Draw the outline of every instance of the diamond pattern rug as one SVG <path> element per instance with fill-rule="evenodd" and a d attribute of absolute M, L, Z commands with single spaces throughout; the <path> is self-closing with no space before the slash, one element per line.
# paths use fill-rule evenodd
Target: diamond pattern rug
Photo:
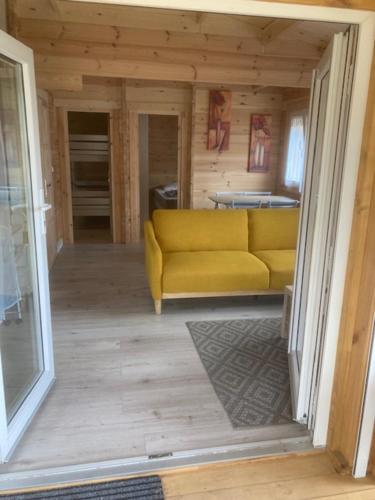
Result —
<path fill-rule="evenodd" d="M 223 321 L 202 321 L 186 323 L 200 357 L 218 397 L 222 404 L 230 420 L 233 427 L 242 427 L 288 423 L 292 420 L 287 347 L 287 340 L 280 337 L 281 323 L 281 318 L 266 318 Z"/>

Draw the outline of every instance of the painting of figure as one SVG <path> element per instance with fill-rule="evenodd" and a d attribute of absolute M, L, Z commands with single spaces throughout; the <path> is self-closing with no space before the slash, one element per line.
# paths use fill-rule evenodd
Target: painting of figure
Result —
<path fill-rule="evenodd" d="M 209 109 L 208 132 L 208 141 L 207 150 L 216 150 L 219 152 L 229 149 L 230 130 L 231 112 L 231 92 L 224 90 L 211 90 L 209 96 Z"/>
<path fill-rule="evenodd" d="M 260 173 L 268 172 L 270 168 L 271 154 L 271 135 L 272 115 L 266 114 L 251 114 L 250 135 L 250 144 L 248 170 L 250 172 L 262 172 Z"/>

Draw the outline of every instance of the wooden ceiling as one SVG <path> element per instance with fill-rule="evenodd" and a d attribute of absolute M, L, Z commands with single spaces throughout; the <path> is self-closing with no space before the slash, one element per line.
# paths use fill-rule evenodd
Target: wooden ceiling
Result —
<path fill-rule="evenodd" d="M 337 24 L 184 11 L 131 7 L 106 4 L 85 3 L 63 0 L 10 0 L 8 4 L 11 33 L 34 50 L 38 80 L 47 88 L 79 89 L 82 85 L 82 75 L 97 76 L 241 85 L 252 85 L 307 88 L 310 84 L 311 72 L 334 33 L 344 30 L 346 26 Z"/>

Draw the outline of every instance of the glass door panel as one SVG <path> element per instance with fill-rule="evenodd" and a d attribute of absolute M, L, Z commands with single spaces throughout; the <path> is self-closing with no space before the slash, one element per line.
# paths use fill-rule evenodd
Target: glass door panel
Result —
<path fill-rule="evenodd" d="M 34 212 L 29 175 L 30 165 L 26 132 L 24 96 L 21 64 L 12 61 L 0 56 L 0 250 L 2 271 L 0 281 L 0 339 L 7 421 L 11 420 L 43 371 L 42 341 L 39 308 L 39 296 L 36 270 Z"/>
<path fill-rule="evenodd" d="M 0 461 L 7 461 L 35 414 L 54 381 L 54 372 L 45 226 L 45 211 L 47 207 L 44 203 L 35 81 L 32 50 L 0 30 Z"/>
<path fill-rule="evenodd" d="M 302 208 L 297 257 L 295 287 L 292 308 L 289 347 L 289 359 L 294 419 L 302 423 L 307 423 L 310 428 L 314 428 L 316 404 L 320 389 L 319 382 L 331 291 L 331 272 L 335 247 L 335 240 L 338 209 L 340 202 L 341 180 L 344 149 L 346 137 L 346 125 L 350 106 L 349 89 L 352 76 L 350 65 L 352 53 L 350 47 L 355 47 L 356 31 L 351 29 L 346 32 L 335 34 L 314 72 L 311 95 L 304 186 L 302 200 Z"/>
<path fill-rule="evenodd" d="M 307 236 L 307 246 L 311 248 L 315 224 L 317 195 L 322 157 L 322 152 L 324 129 L 324 125 L 326 116 L 329 82 L 329 70 L 321 76 L 317 101 L 317 116 L 314 125 L 316 128 L 315 151 L 314 158 L 314 173 L 311 190 L 313 197 L 312 203 L 316 203 L 311 209 L 308 222 L 309 228 L 309 233 Z M 301 371 L 305 329 L 301 326 L 296 341 L 296 358 L 299 372 Z M 300 321 L 303 322 L 305 317 L 308 298 L 308 287 L 305 286 L 301 293 L 300 306 Z M 308 275 L 311 263 L 308 260 L 305 264 L 305 274 Z"/>

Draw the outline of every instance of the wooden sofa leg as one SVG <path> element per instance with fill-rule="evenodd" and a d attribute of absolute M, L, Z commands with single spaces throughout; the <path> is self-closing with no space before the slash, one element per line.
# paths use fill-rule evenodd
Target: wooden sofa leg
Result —
<path fill-rule="evenodd" d="M 158 299 L 159 300 L 154 300 L 155 313 L 158 315 L 162 314 L 161 313 L 162 305 L 162 300 Z"/>

